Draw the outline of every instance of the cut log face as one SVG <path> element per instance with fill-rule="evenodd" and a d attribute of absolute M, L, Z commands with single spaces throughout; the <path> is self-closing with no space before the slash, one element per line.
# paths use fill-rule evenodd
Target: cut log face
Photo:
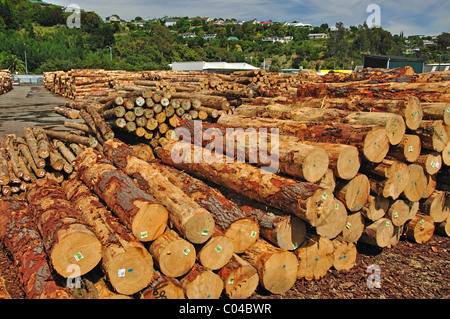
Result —
<path fill-rule="evenodd" d="M 349 270 L 356 264 L 357 252 L 356 246 L 352 243 L 347 242 L 338 240 L 333 240 L 334 250 L 334 254 L 333 266 L 337 271 L 345 270 Z"/>
<path fill-rule="evenodd" d="M 250 297 L 257 288 L 259 280 L 257 270 L 251 265 L 234 253 L 231 259 L 218 273 L 222 280 L 223 280 L 226 296 L 231 299 L 245 299 Z"/>
<path fill-rule="evenodd" d="M 294 284 L 296 280 L 298 264 L 298 261 L 296 257 L 293 253 L 277 248 L 260 238 L 253 246 L 246 250 L 241 257 L 257 269 L 260 283 L 263 287 L 272 293 L 277 294 L 282 294 L 291 288 Z"/>
<path fill-rule="evenodd" d="M 391 204 L 389 209 L 386 214 L 386 218 L 389 218 L 392 222 L 394 226 L 401 226 L 409 219 L 410 215 L 410 209 L 409 205 L 404 202 L 406 201 L 400 200 L 396 200 Z"/>
<path fill-rule="evenodd" d="M 370 184 L 367 176 L 363 174 L 359 174 L 349 182 L 339 188 L 335 194 L 337 198 L 341 200 L 346 206 L 350 211 L 354 212 L 358 211 L 366 204 L 368 197 L 370 193 Z"/>
<path fill-rule="evenodd" d="M 391 220 L 385 218 L 381 218 L 374 222 L 367 224 L 361 236 L 360 241 L 376 246 L 381 247 L 385 247 L 389 245 L 393 236 L 394 232 L 394 227 Z"/>
<path fill-rule="evenodd" d="M 362 234 L 364 230 L 365 225 L 364 224 L 364 219 L 361 213 L 359 212 L 354 212 L 356 213 L 349 214 L 347 217 L 347 221 L 345 227 L 342 232 L 342 234 L 338 237 L 340 237 L 345 241 L 350 242 L 354 242 L 358 241 Z"/>
<path fill-rule="evenodd" d="M 104 200 L 107 205 L 132 232 L 135 237 L 141 241 L 152 241 L 161 235 L 164 231 L 167 225 L 168 215 L 167 210 L 154 198 L 140 189 L 134 182 L 134 181 L 116 168 L 95 150 L 88 148 L 78 155 L 75 167 L 80 177 L 98 196 Z"/>
<path fill-rule="evenodd" d="M 43 239 L 44 245 L 54 268 L 60 275 L 67 278 L 73 273 L 72 266 L 75 265 L 79 266 L 80 276 L 88 272 L 97 265 L 101 258 L 101 243 L 93 233 L 83 224 L 78 221 L 78 215 L 76 211 L 66 199 L 65 195 L 55 180 L 47 179 L 40 179 L 32 186 L 27 195 L 31 210 L 38 220 L 38 226 Z"/>
<path fill-rule="evenodd" d="M 185 299 L 184 292 L 180 282 L 176 278 L 168 277 L 163 275 L 157 271 L 153 272 L 153 277 L 149 287 L 142 291 L 141 295 L 141 299 Z"/>
<path fill-rule="evenodd" d="M 6 248 L 11 254 L 17 267 L 20 275 L 20 282 L 27 298 L 32 299 L 66 299 L 71 298 L 65 287 L 60 287 L 55 283 L 40 234 L 28 206 L 25 201 L 18 201 L 11 197 L 0 199 L 0 237 Z"/>
<path fill-rule="evenodd" d="M 172 277 L 177 277 L 182 276 L 188 272 L 192 268 L 195 263 L 196 257 L 195 249 L 193 245 L 184 239 L 180 237 L 177 233 L 170 229 L 167 229 L 163 235 L 162 235 L 153 242 L 149 249 L 150 252 L 155 259 L 162 273 L 167 276 Z"/>
<path fill-rule="evenodd" d="M 377 163 L 381 162 L 387 154 L 389 150 L 389 141 L 388 136 L 385 128 L 377 128 L 368 133 L 365 138 L 364 141 L 363 153 L 367 160 L 372 162 Z"/>
<path fill-rule="evenodd" d="M 333 264 L 334 260 L 334 247 L 332 241 L 326 237 L 314 236 L 314 237 L 307 239 L 295 252 L 298 258 L 299 262 L 297 278 L 304 278 L 307 280 L 319 279 L 326 275 L 326 274 Z"/>
<path fill-rule="evenodd" d="M 369 195 L 368 200 L 365 206 L 361 209 L 361 213 L 368 219 L 374 221 L 384 216 L 388 210 L 389 208 L 389 199 L 382 196 L 375 196 Z"/>
<path fill-rule="evenodd" d="M 197 264 L 196 264 L 186 276 L 180 281 L 183 287 L 185 294 L 188 299 L 218 299 L 222 293 L 224 285 L 221 278 L 216 274 L 210 270 Z"/>
<path fill-rule="evenodd" d="M 432 236 L 434 232 L 435 228 L 434 221 L 432 217 L 419 213 L 406 225 L 406 234 L 409 239 L 414 241 L 419 244 L 427 242 Z"/>
<path fill-rule="evenodd" d="M 216 270 L 222 268 L 228 263 L 231 258 L 233 254 L 233 243 L 231 239 L 226 236 L 221 234 L 219 235 L 214 234 L 203 246 L 199 252 L 197 258 L 202 265 L 212 270 Z"/>
<path fill-rule="evenodd" d="M 450 195 L 443 191 L 435 190 L 425 201 L 421 201 L 420 208 L 422 213 L 426 214 L 433 218 L 435 223 L 440 223 L 445 221 L 450 215 Z"/>
<path fill-rule="evenodd" d="M 335 198 L 335 208 L 332 214 L 328 218 L 326 223 L 322 225 L 316 227 L 316 231 L 319 235 L 327 237 L 331 239 L 336 237 L 341 233 L 345 226 L 347 221 L 347 211 L 344 204 L 339 200 Z"/>
<path fill-rule="evenodd" d="M 409 167 L 409 180 L 404 190 L 403 195 L 409 200 L 414 202 L 419 201 L 424 193 L 427 184 L 427 180 L 423 168 L 419 165 L 415 164 L 411 164 Z"/>

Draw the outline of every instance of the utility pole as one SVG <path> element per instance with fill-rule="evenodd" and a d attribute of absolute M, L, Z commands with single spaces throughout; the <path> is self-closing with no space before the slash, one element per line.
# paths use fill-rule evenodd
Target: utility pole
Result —
<path fill-rule="evenodd" d="M 112 62 L 112 50 L 111 46 L 106 46 L 109 48 L 110 52 L 110 59 Z"/>
<path fill-rule="evenodd" d="M 26 49 L 25 51 L 24 49 L 25 57 L 25 62 L 26 74 L 28 74 L 27 61 Z"/>

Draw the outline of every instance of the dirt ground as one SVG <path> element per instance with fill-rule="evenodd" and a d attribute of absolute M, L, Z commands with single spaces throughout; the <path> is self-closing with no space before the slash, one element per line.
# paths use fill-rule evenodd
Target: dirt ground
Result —
<path fill-rule="evenodd" d="M 0 96 L 0 136 L 6 133 L 15 134 L 18 136 L 23 136 L 22 129 L 27 126 L 41 126 L 45 128 L 52 128 L 56 126 L 62 126 L 66 119 L 58 114 L 54 112 L 54 107 L 64 105 L 67 99 L 59 97 L 46 90 L 43 85 L 22 85 L 14 86 L 13 90 Z"/>

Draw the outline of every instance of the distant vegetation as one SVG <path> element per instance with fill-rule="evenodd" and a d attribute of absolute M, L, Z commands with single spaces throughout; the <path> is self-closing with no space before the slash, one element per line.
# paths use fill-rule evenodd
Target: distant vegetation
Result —
<path fill-rule="evenodd" d="M 311 29 L 284 25 L 277 23 L 267 26 L 246 22 L 242 24 L 235 23 L 219 26 L 210 21 L 180 17 L 175 25 L 166 28 L 163 20 L 147 22 L 140 26 L 129 22 L 124 25 L 117 23 L 106 23 L 96 13 L 81 11 L 81 29 L 71 29 L 66 26 L 66 19 L 72 13 L 65 13 L 61 7 L 53 5 L 44 6 L 24 0 L 0 0 L 0 68 L 9 68 L 14 72 L 25 73 L 25 51 L 27 58 L 27 68 L 30 73 L 77 68 L 93 68 L 139 70 L 167 69 L 170 62 L 199 60 L 210 61 L 247 62 L 259 67 L 265 63 L 270 66 L 270 71 L 279 71 L 283 68 L 350 69 L 362 64 L 362 53 L 377 54 L 402 55 L 409 50 L 409 56 L 424 58 L 428 62 L 450 62 L 450 33 L 443 33 L 434 39 L 430 37 L 405 37 L 401 34 L 396 36 L 381 28 L 368 28 L 366 24 L 345 28 L 342 23 L 338 23 L 332 32 L 326 23 Z M 268 36 L 293 37 L 288 43 L 262 41 Z M 308 33 L 328 33 L 328 39 L 309 39 Z M 216 34 L 216 38 L 207 41 L 203 38 L 203 34 Z M 187 32 L 195 33 L 196 37 L 184 38 L 180 35 Z M 110 47 L 113 55 L 110 61 Z"/>

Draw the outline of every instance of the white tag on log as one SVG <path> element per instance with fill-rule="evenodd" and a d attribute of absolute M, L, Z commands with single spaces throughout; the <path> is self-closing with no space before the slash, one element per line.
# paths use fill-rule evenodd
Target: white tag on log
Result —
<path fill-rule="evenodd" d="M 191 251 L 187 248 L 186 247 L 183 251 L 183 255 L 184 254 L 187 256 L 190 252 Z"/>
<path fill-rule="evenodd" d="M 146 231 L 140 233 L 140 238 L 143 239 L 148 237 L 148 232 Z"/>
<path fill-rule="evenodd" d="M 118 277 L 125 277 L 125 274 L 126 270 L 124 269 L 118 269 Z"/>
<path fill-rule="evenodd" d="M 78 252 L 78 253 L 74 255 L 74 257 L 77 262 L 83 259 L 84 258 L 82 254 L 80 253 L 82 252 Z"/>

